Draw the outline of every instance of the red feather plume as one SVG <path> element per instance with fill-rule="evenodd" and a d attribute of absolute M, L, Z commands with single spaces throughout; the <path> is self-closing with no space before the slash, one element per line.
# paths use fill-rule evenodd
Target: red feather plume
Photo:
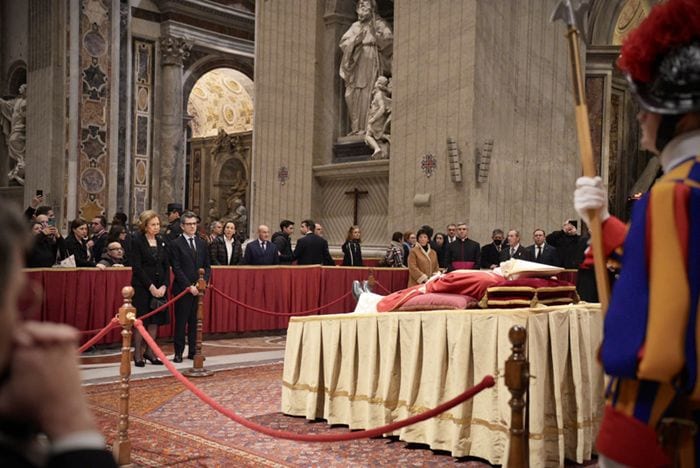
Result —
<path fill-rule="evenodd" d="M 617 62 L 620 69 L 630 75 L 636 81 L 647 83 L 653 79 L 658 63 L 665 54 L 674 47 L 688 43 L 696 38 L 700 38 L 700 0 L 668 0 L 663 3 L 654 7 L 647 18 L 633 31 L 624 40 L 620 57 Z"/>

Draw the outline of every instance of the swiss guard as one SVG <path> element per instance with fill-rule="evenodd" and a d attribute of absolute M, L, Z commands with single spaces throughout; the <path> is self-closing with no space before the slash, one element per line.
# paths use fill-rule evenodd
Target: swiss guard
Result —
<path fill-rule="evenodd" d="M 578 179 L 574 199 L 576 209 L 585 221 L 589 210 L 599 210 L 603 226 L 604 249 L 609 257 L 621 256 L 622 271 L 613 291 L 604 326 L 604 335 L 600 356 L 606 372 L 611 378 L 607 393 L 607 403 L 597 442 L 601 467 L 630 466 L 697 466 L 700 461 L 698 426 L 700 422 L 700 300 L 700 79 L 700 0 L 669 0 L 656 6 L 638 28 L 631 32 L 623 44 L 618 66 L 626 75 L 632 91 L 642 108 L 638 116 L 642 134 L 641 147 L 659 156 L 664 174 L 636 204 L 628 227 L 607 212 L 607 193 L 599 177 Z"/>

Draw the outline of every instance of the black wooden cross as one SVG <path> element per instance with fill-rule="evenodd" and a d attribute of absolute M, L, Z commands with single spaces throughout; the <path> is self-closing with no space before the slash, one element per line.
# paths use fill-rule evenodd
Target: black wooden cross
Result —
<path fill-rule="evenodd" d="M 358 225 L 358 210 L 359 200 L 360 196 L 368 194 L 368 191 L 361 191 L 355 186 L 354 190 L 345 192 L 346 195 L 354 195 L 354 206 L 353 225 Z"/>

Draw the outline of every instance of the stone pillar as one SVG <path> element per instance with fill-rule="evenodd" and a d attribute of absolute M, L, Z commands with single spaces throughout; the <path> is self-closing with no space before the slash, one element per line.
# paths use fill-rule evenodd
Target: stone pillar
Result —
<path fill-rule="evenodd" d="M 173 202 L 184 203 L 185 173 L 183 119 L 183 61 L 187 58 L 192 47 L 191 42 L 182 38 L 166 36 L 160 39 L 161 61 L 161 86 L 160 145 L 159 164 L 154 164 L 153 182 L 154 186 L 154 207 L 158 207 L 159 212 L 164 212 L 167 204 Z"/>

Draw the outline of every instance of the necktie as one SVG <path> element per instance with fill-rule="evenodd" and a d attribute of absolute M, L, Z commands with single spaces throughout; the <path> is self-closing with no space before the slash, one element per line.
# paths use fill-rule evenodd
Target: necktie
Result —
<path fill-rule="evenodd" d="M 541 255 L 541 251 L 542 247 L 541 246 L 537 246 L 537 250 L 536 259 L 539 260 Z"/>
<path fill-rule="evenodd" d="M 189 241 L 190 247 L 194 253 L 195 251 L 196 253 L 196 248 L 194 242 L 194 238 L 189 238 Z"/>
<path fill-rule="evenodd" d="M 262 240 L 261 245 L 263 252 L 267 251 L 266 250 L 266 243 L 267 242 L 263 241 Z"/>
<path fill-rule="evenodd" d="M 513 256 L 515 252 L 515 250 L 512 246 L 510 249 L 510 257 L 514 257 Z"/>

